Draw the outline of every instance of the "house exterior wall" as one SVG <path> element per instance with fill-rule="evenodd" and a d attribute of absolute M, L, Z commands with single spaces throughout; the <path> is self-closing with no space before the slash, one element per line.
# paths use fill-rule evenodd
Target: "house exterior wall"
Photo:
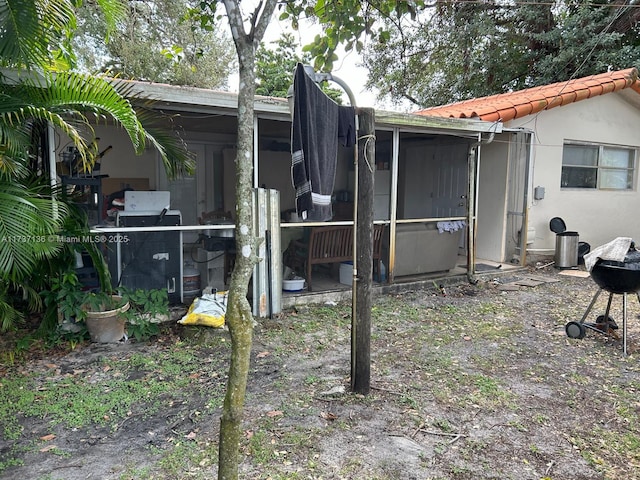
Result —
<path fill-rule="evenodd" d="M 508 168 L 508 144 L 509 134 L 496 135 L 494 142 L 481 146 L 478 188 L 478 209 L 476 231 L 476 257 L 499 262 L 505 261 L 505 229 L 507 213 L 506 208 L 506 195 Z"/>
<path fill-rule="evenodd" d="M 98 145 L 100 152 L 110 145 L 113 147 L 102 159 L 100 173 L 108 175 L 111 177 L 123 177 L 122 172 L 126 172 L 126 176 L 130 178 L 149 178 L 149 185 L 152 190 L 157 188 L 157 152 L 153 149 L 147 149 L 140 155 L 136 155 L 130 141 L 121 129 L 109 126 L 95 126 L 96 135 L 99 139 Z"/>
<path fill-rule="evenodd" d="M 128 178 L 143 178 L 149 180 L 149 188 L 157 189 L 157 153 L 152 149 L 145 150 L 141 155 L 136 155 L 130 141 L 123 130 L 112 126 L 98 125 L 93 129 L 97 140 L 98 152 L 102 152 L 109 147 L 111 147 L 98 162 L 101 168 L 98 174 L 113 177 L 122 177 L 125 171 Z M 59 131 L 56 140 L 55 150 L 56 156 L 56 162 L 62 162 L 62 153 L 72 144 L 68 136 Z M 62 168 L 62 164 L 58 163 L 57 167 L 58 171 Z"/>
<path fill-rule="evenodd" d="M 534 116 L 529 116 L 509 122 L 505 127 L 520 127 L 534 131 L 533 139 L 531 188 L 538 186 L 545 187 L 545 199 L 535 200 L 530 192 L 529 227 L 535 228 L 535 240 L 528 250 L 532 254 L 553 254 L 555 247 L 555 234 L 549 230 L 549 220 L 554 217 L 560 217 L 565 221 L 568 231 L 578 231 L 580 240 L 590 244 L 592 249 L 622 235 L 640 240 L 640 222 L 636 221 L 640 200 L 638 185 L 638 159 L 636 159 L 636 173 L 633 190 L 627 191 L 615 191 L 584 189 L 561 189 L 560 184 L 562 164 L 563 143 L 568 140 L 598 144 L 617 145 L 640 148 L 640 136 L 637 131 L 640 120 L 640 110 L 628 103 L 618 94 L 612 93 L 544 111 Z"/>

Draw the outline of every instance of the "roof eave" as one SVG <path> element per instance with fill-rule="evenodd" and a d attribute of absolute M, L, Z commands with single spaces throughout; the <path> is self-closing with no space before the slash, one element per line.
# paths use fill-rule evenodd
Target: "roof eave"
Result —
<path fill-rule="evenodd" d="M 131 86 L 131 93 L 140 97 L 186 109 L 194 109 L 211 108 L 227 110 L 232 114 L 237 108 L 238 94 L 229 92 L 222 92 L 198 88 L 132 81 Z M 440 130 L 455 133 L 500 133 L 502 129 L 502 123 L 494 123 L 482 121 L 478 119 L 464 119 L 422 116 L 406 113 L 375 110 L 375 126 L 403 127 L 422 130 Z M 269 113 L 283 119 L 290 118 L 290 113 L 288 101 L 282 98 L 256 96 L 254 105 L 256 113 Z"/>
<path fill-rule="evenodd" d="M 206 107 L 229 110 L 237 110 L 238 102 L 238 93 L 218 91 L 200 88 L 134 81 L 130 81 L 131 92 L 134 96 L 159 102 L 187 107 L 191 106 Z M 286 99 L 256 96 L 255 106 L 256 112 L 279 113 L 289 115 L 289 107 Z"/>
<path fill-rule="evenodd" d="M 431 130 L 447 130 L 468 133 L 502 133 L 503 124 L 500 122 L 489 122 L 476 119 L 466 119 L 436 116 L 410 114 L 380 110 L 375 111 L 376 118 L 375 121 L 376 125 L 397 126 L 402 126 L 411 128 Z"/>

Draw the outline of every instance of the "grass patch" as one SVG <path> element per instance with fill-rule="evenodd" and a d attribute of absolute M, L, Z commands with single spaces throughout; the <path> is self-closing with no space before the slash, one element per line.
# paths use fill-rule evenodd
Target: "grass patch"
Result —
<path fill-rule="evenodd" d="M 211 476 L 206 472 L 206 468 L 216 464 L 218 461 L 218 447 L 217 443 L 209 442 L 204 443 L 186 440 L 177 442 L 169 449 L 161 453 L 161 457 L 157 465 L 166 478 L 184 478 L 207 479 Z"/>
<path fill-rule="evenodd" d="M 54 368 L 45 376 L 33 373 L 13 374 L 0 380 L 0 404 L 4 406 L 0 411 L 0 434 L 5 441 L 19 441 L 23 434 L 20 420 L 31 417 L 45 419 L 52 428 L 60 424 L 66 428 L 79 429 L 93 425 L 109 427 L 113 432 L 123 420 L 133 415 L 138 415 L 147 418 L 168 407 L 181 404 L 186 392 L 206 394 L 211 403 L 221 404 L 225 385 L 217 377 L 218 366 L 210 358 L 204 360 L 184 344 L 173 348 L 160 350 L 145 354 L 137 353 L 125 357 L 115 356 L 99 360 L 97 368 L 75 371 L 64 374 Z M 15 464 L 10 453 L 6 458 L 0 457 L 0 472 Z M 197 414 L 192 420 L 197 421 Z M 51 452 L 56 454 L 65 452 Z"/>

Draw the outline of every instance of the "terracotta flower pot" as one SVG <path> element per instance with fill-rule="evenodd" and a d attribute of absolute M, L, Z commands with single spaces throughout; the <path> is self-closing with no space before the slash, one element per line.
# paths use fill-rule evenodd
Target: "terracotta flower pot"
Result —
<path fill-rule="evenodd" d="M 125 318 L 122 314 L 130 308 L 129 301 L 117 308 L 106 307 L 97 311 L 93 311 L 87 310 L 85 321 L 92 342 L 99 343 L 112 343 L 119 342 L 125 335 Z M 121 302 L 121 297 L 114 295 L 112 297 L 116 305 Z"/>

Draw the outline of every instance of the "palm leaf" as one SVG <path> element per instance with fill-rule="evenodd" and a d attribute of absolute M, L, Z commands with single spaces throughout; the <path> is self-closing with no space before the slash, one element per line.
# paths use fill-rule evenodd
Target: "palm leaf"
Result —
<path fill-rule="evenodd" d="M 98 0 L 96 2 L 99 6 L 104 18 L 106 26 L 106 36 L 105 41 L 108 41 L 111 33 L 116 30 L 117 24 L 118 21 L 125 18 L 129 12 L 127 2 L 116 0 Z"/>
<path fill-rule="evenodd" d="M 46 197 L 36 188 L 30 188 L 19 183 L 0 178 L 0 279 L 18 282 L 23 279 L 31 272 L 38 262 L 60 250 L 62 245 L 58 242 L 56 237 L 67 211 L 66 205 Z"/>
<path fill-rule="evenodd" d="M 195 159 L 192 153 L 189 152 L 183 140 L 175 132 L 172 128 L 168 128 L 166 124 L 166 120 L 172 121 L 171 117 L 166 116 L 150 109 L 151 103 L 147 103 L 143 106 L 136 107 L 137 116 L 141 123 L 146 134 L 147 141 L 160 153 L 168 179 L 173 179 L 188 175 L 192 175 L 195 170 Z"/>
<path fill-rule="evenodd" d="M 53 45 L 57 48 L 66 37 L 65 33 L 75 25 L 75 15 L 72 2 L 68 0 L 0 0 L 0 54 L 0 64 L 4 66 L 39 66 L 44 67 L 50 63 Z"/>
<path fill-rule="evenodd" d="M 12 296 L 8 290 L 9 284 L 0 285 L 0 332 L 6 331 L 18 324 L 24 319 L 24 315 L 12 305 Z"/>
<path fill-rule="evenodd" d="M 91 119 L 87 116 L 92 114 L 94 123 L 107 120 L 114 121 L 125 129 L 137 154 L 144 152 L 145 141 L 149 136 L 136 116 L 136 112 L 127 98 L 120 94 L 115 85 L 110 79 L 75 73 L 60 73 L 55 75 L 20 80 L 17 84 L 0 87 L 3 91 L 0 98 L 0 137 L 0 171 L 9 171 L 12 166 L 10 160 L 15 156 L 17 161 L 25 156 L 18 154 L 27 146 L 25 124 L 34 119 L 46 121 L 67 134 L 78 149 L 85 169 L 90 171 L 93 155 L 84 137 L 92 135 Z"/>

